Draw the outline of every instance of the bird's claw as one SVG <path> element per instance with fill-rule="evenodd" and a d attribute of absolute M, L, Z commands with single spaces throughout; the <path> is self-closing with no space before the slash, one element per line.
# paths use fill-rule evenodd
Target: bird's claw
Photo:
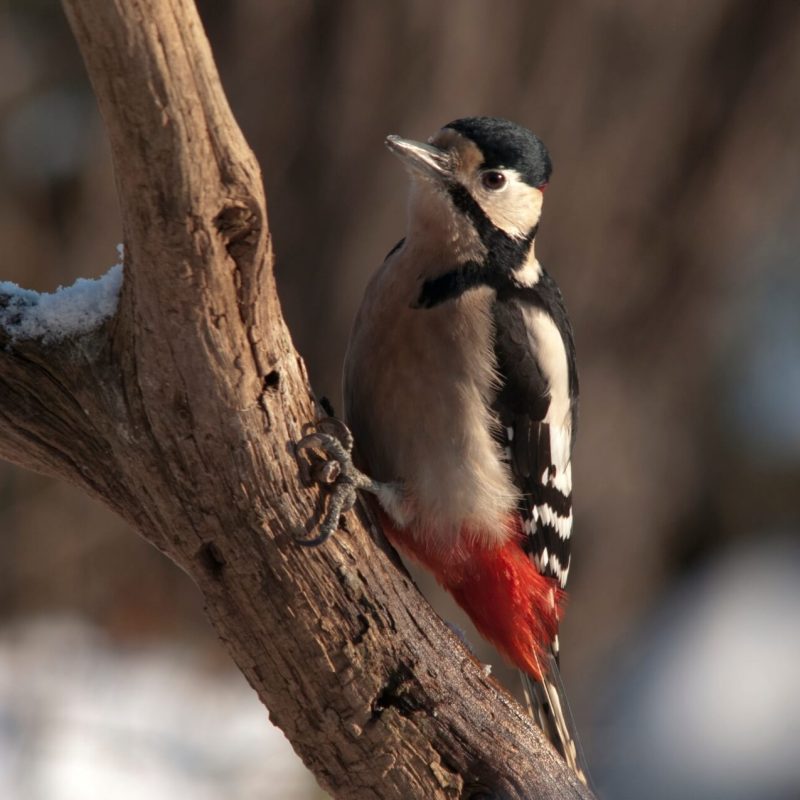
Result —
<path fill-rule="evenodd" d="M 320 430 L 306 436 L 296 444 L 296 451 L 317 450 L 325 454 L 328 460 L 315 462 L 310 471 L 311 478 L 315 481 L 330 487 L 330 493 L 326 512 L 319 529 L 319 534 L 313 539 L 295 539 L 300 545 L 309 547 L 320 546 L 338 529 L 341 514 L 353 508 L 357 498 L 357 489 L 364 483 L 365 477 L 355 467 L 352 460 L 353 437 L 348 428 L 340 421 L 333 418 L 327 418 L 319 423 L 320 428 L 325 427 L 334 432 L 330 433 Z"/>
<path fill-rule="evenodd" d="M 341 465 L 338 461 L 330 460 L 322 463 L 312 471 L 313 478 L 319 483 L 330 484 L 334 484 L 342 473 Z"/>

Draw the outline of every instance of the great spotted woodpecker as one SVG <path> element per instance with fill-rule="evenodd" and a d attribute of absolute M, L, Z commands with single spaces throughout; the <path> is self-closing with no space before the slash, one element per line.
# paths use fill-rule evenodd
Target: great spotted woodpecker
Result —
<path fill-rule="evenodd" d="M 403 161 L 411 177 L 407 232 L 370 281 L 352 330 L 344 371 L 345 416 L 354 437 L 357 469 L 337 440 L 323 434 L 310 435 L 301 445 L 321 447 L 340 462 L 341 477 L 318 542 L 336 528 L 341 508 L 352 504 L 357 487 L 376 493 L 382 508 L 386 534 L 399 550 L 431 571 L 469 615 L 480 632 L 527 676 L 529 704 L 540 726 L 579 776 L 586 781 L 585 766 L 558 672 L 558 629 L 569 568 L 572 519 L 571 454 L 576 430 L 578 383 L 572 330 L 558 286 L 535 258 L 535 241 L 551 165 L 547 149 L 532 132 L 508 120 L 482 117 L 455 120 L 444 127 L 426 144 L 389 135 L 386 146 Z"/>

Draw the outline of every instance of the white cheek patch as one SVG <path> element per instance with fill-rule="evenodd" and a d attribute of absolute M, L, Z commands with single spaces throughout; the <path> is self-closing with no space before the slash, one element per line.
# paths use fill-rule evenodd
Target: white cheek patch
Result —
<path fill-rule="evenodd" d="M 482 186 L 478 176 L 471 191 L 491 223 L 513 238 L 524 238 L 540 220 L 543 196 L 541 191 L 525 183 L 514 169 L 502 170 L 508 181 L 504 189 L 497 191 L 491 191 Z"/>

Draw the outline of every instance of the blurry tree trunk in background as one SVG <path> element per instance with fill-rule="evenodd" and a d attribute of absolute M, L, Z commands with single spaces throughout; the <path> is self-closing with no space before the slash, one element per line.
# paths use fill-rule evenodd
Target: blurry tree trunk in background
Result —
<path fill-rule="evenodd" d="M 234 660 L 321 784 L 340 798 L 590 798 L 525 715 L 483 671 L 420 597 L 391 552 L 368 536 L 365 513 L 347 515 L 347 531 L 324 548 L 306 551 L 292 540 L 316 518 L 311 491 L 301 486 L 292 446 L 316 412 L 303 367 L 283 322 L 272 276 L 273 260 L 259 169 L 228 109 L 192 0 L 65 0 L 66 10 L 85 59 L 111 141 L 124 226 L 125 278 L 116 316 L 96 330 L 54 342 L 16 339 L 0 331 L 0 454 L 18 464 L 72 481 L 116 510 L 193 578 L 204 596 L 209 617 Z"/>

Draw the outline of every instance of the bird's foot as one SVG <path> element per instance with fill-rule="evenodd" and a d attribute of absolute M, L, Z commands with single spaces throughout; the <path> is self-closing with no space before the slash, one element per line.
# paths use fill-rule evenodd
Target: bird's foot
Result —
<path fill-rule="evenodd" d="M 296 452 L 311 450 L 320 451 L 326 456 L 326 460 L 314 459 L 309 469 L 307 465 L 303 465 L 308 476 L 311 480 L 329 487 L 329 498 L 326 511 L 317 536 L 312 539 L 296 539 L 301 546 L 314 547 L 323 544 L 338 528 L 341 515 L 351 509 L 356 502 L 358 489 L 363 489 L 377 494 L 381 486 L 355 467 L 352 460 L 353 436 L 345 424 L 336 418 L 328 417 L 319 422 L 317 431 L 304 437 L 296 445 Z"/>

